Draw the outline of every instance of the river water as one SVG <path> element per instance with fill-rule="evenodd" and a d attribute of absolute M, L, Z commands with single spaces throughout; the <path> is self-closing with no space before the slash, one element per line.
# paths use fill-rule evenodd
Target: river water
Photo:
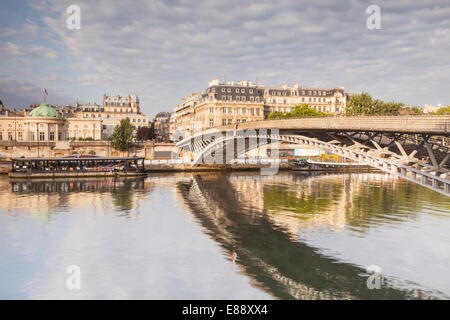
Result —
<path fill-rule="evenodd" d="M 274 176 L 262 176 L 257 173 L 237 172 L 228 174 L 209 173 L 195 174 L 153 174 L 146 177 L 129 179 L 67 180 L 10 180 L 7 176 L 0 177 L 0 299 L 328 299 L 450 299 L 450 198 L 406 181 L 381 173 L 308 174 L 297 172 L 282 172 Z"/>

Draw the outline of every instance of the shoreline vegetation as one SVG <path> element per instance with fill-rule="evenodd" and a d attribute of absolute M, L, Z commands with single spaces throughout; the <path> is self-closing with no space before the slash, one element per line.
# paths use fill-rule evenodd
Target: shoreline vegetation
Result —
<path fill-rule="evenodd" d="M 374 99 L 370 94 L 363 92 L 360 94 L 351 95 L 346 108 L 341 116 L 388 116 L 411 115 L 420 115 L 424 114 L 422 108 L 417 106 L 405 106 L 405 104 L 400 102 L 386 102 L 379 99 Z M 294 107 L 292 111 L 287 113 L 278 111 L 270 113 L 268 117 L 269 120 L 298 118 L 321 117 L 334 117 L 335 115 L 317 110 L 307 104 L 303 104 Z M 439 108 L 435 113 L 429 113 L 428 115 L 450 115 L 450 106 Z"/>

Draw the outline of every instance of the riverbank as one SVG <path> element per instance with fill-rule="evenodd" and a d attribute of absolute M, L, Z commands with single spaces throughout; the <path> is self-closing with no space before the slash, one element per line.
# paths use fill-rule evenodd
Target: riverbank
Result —
<path fill-rule="evenodd" d="M 273 163 L 271 167 L 269 164 L 240 164 L 218 165 L 202 165 L 196 166 L 189 164 L 166 164 L 145 164 L 145 173 L 160 172 L 215 172 L 238 171 L 253 171 L 260 170 L 264 168 L 276 168 Z M 103 172 L 99 173 L 89 172 L 72 172 L 70 173 L 41 173 L 38 177 L 62 178 L 71 176 L 76 177 L 81 177 L 85 176 L 89 177 L 98 176 L 124 176 L 133 175 L 133 173 L 117 173 Z M 343 168 L 339 169 L 333 168 L 327 169 L 325 168 L 317 171 L 331 171 L 335 172 L 339 171 L 346 172 L 369 172 L 378 171 L 377 169 L 371 168 Z M 0 174 L 8 175 L 11 171 L 11 162 L 7 161 L 0 162 Z M 278 166 L 278 170 L 292 170 L 293 168 L 291 164 L 287 163 L 280 163 Z M 23 177 L 27 178 L 29 175 L 23 173 Z M 297 170 L 300 171 L 309 171 L 307 170 Z"/>

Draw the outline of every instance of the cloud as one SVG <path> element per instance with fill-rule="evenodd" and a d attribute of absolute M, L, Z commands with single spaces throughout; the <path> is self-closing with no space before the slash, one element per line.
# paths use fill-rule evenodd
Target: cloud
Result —
<path fill-rule="evenodd" d="M 42 102 L 43 98 L 44 87 L 39 87 L 34 84 L 24 80 L 17 80 L 0 72 L 0 99 L 5 106 L 15 108 L 18 106 L 23 107 Z M 49 97 L 48 102 L 55 105 L 61 105 L 70 101 L 67 95 L 61 94 L 57 92 L 50 91 L 51 95 Z"/>
<path fill-rule="evenodd" d="M 40 15 L 40 21 L 25 20 L 26 27 L 42 35 L 44 42 L 32 44 L 29 48 L 17 47 L 18 52 L 39 55 L 43 58 L 60 61 L 65 67 L 57 76 L 66 77 L 68 89 L 73 89 L 73 95 L 91 100 L 100 99 L 103 93 L 136 93 L 140 95 L 144 111 L 150 114 L 172 109 L 182 97 L 192 92 L 205 89 L 209 79 L 216 77 L 229 80 L 251 79 L 270 85 L 298 82 L 306 86 L 343 87 L 352 92 L 367 91 L 380 98 L 401 101 L 411 104 L 449 103 L 450 92 L 445 88 L 450 79 L 450 58 L 448 54 L 450 43 L 449 1 L 429 0 L 411 3 L 400 1 L 378 2 L 381 8 L 382 29 L 370 31 L 366 27 L 366 9 L 371 2 L 354 0 L 342 1 L 311 0 L 301 1 L 231 1 L 143 0 L 114 2 L 102 0 L 94 2 L 85 0 L 76 1 L 81 9 L 81 30 L 66 29 L 66 9 L 72 2 L 48 0 L 30 3 Z M 50 50 L 38 50 L 41 45 Z"/>

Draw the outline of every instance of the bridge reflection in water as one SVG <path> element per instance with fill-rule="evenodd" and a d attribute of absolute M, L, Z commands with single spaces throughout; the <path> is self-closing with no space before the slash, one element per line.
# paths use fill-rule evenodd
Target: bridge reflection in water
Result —
<path fill-rule="evenodd" d="M 338 231 L 346 224 L 364 228 L 369 220 L 386 211 L 389 206 L 404 205 L 409 197 L 401 199 L 402 195 L 410 195 L 416 188 L 406 183 L 401 192 L 391 192 L 382 188 L 372 188 L 370 195 L 364 193 L 368 191 L 363 180 L 368 179 L 373 175 L 354 175 L 354 179 L 339 179 L 339 175 L 323 176 L 299 175 L 295 176 L 283 176 L 267 177 L 229 177 L 222 175 L 196 175 L 191 182 L 177 184 L 180 192 L 193 213 L 208 234 L 224 248 L 230 256 L 237 254 L 237 261 L 243 272 L 253 279 L 253 283 L 280 299 L 406 299 L 443 297 L 442 293 L 422 290 L 413 283 L 402 283 L 393 279 L 388 279 L 381 290 L 368 290 L 366 271 L 356 266 L 322 255 L 314 248 L 298 240 L 297 233 L 304 227 L 328 227 L 333 231 Z M 289 190 L 293 182 L 303 185 L 297 190 Z M 372 208 L 373 212 L 357 210 L 364 205 Z M 401 217 L 386 217 L 390 222 L 401 221 Z M 267 179 L 268 187 L 261 186 L 261 179 Z M 409 288 L 405 290 L 396 289 L 397 286 Z M 279 186 L 284 177 L 286 184 Z"/>
<path fill-rule="evenodd" d="M 447 217 L 450 207 L 447 197 L 432 191 L 385 174 L 311 174 L 284 172 L 274 176 L 262 176 L 252 173 L 218 174 L 214 173 L 169 175 L 163 174 L 127 179 L 16 181 L 0 185 L 0 207 L 21 208 L 28 212 L 44 214 L 46 220 L 51 219 L 53 210 L 61 214 L 61 208 L 70 208 L 86 205 L 97 207 L 113 207 L 109 212 L 126 215 L 144 201 L 150 193 L 164 186 L 174 191 L 175 199 L 202 228 L 204 232 L 220 246 L 230 261 L 234 261 L 241 273 L 248 277 L 252 285 L 279 299 L 390 299 L 449 298 L 443 293 L 403 279 L 387 277 L 381 289 L 369 290 L 366 283 L 367 277 L 366 270 L 332 255 L 326 255 L 316 247 L 302 239 L 302 234 L 311 230 L 329 233 L 343 232 L 347 229 L 362 235 L 376 228 L 397 226 L 420 219 L 417 214 L 428 209 L 430 202 Z M 16 197 L 12 197 L 3 191 L 7 185 Z M 152 263 L 158 263 L 158 257 L 152 257 Z M 149 213 L 150 208 L 138 214 Z M 364 250 L 364 248 L 352 248 L 352 250 Z M 125 255 L 115 259 L 126 259 Z"/>

